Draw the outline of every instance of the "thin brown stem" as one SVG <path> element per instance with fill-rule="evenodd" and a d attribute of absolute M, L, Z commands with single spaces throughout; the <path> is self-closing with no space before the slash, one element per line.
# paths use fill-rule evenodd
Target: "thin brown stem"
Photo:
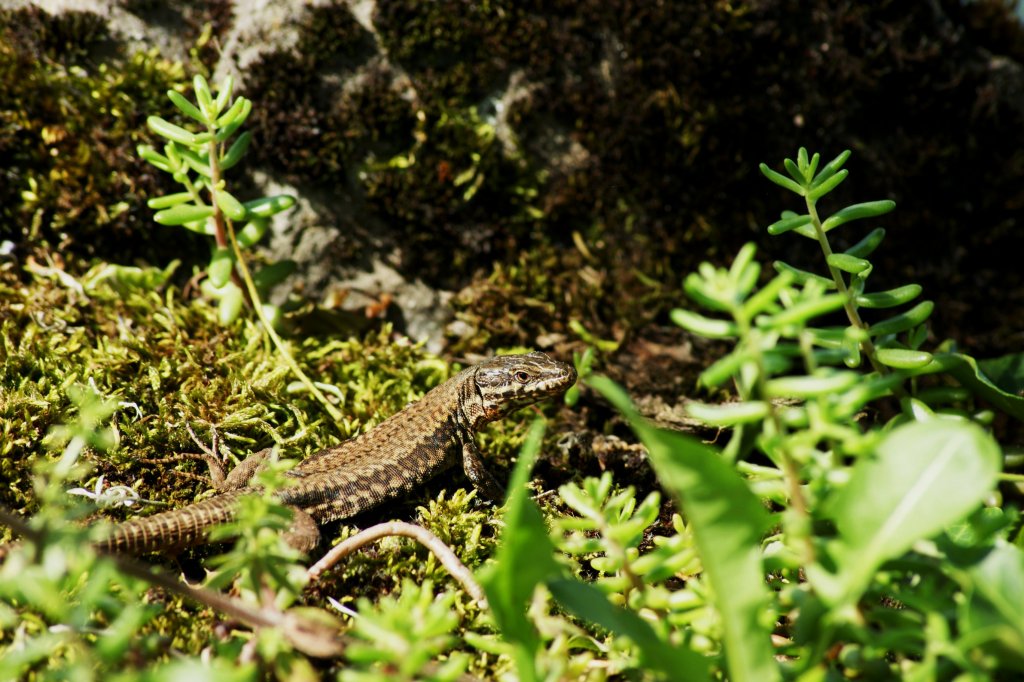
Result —
<path fill-rule="evenodd" d="M 471 573 L 450 548 L 434 534 L 421 526 L 404 522 L 392 521 L 370 527 L 343 541 L 333 548 L 310 568 L 307 574 L 310 581 L 315 581 L 326 571 L 347 555 L 364 546 L 386 537 L 401 536 L 415 539 L 430 550 L 447 570 L 482 608 L 486 607 L 486 598 L 484 592 Z"/>

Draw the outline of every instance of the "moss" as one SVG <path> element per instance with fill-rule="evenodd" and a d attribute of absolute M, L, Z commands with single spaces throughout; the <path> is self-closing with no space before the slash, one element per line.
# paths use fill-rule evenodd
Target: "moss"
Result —
<path fill-rule="evenodd" d="M 0 419 L 5 433 L 0 448 L 0 467 L 8 484 L 0 493 L 6 505 L 23 510 L 29 501 L 31 463 L 46 452 L 40 444 L 49 427 L 63 420 L 71 406 L 64 392 L 71 383 L 92 383 L 103 394 L 126 403 L 115 417 L 121 447 L 109 456 L 93 456 L 96 474 L 106 474 L 108 481 L 137 482 L 142 496 L 179 502 L 194 499 L 195 489 L 165 468 L 142 464 L 136 460 L 196 450 L 183 426 L 188 422 L 209 438 L 208 424 L 216 425 L 226 444 L 239 457 L 276 442 L 285 445 L 285 454 L 296 458 L 340 440 L 394 412 L 445 377 L 447 368 L 428 359 L 416 346 L 389 343 L 386 330 L 364 340 L 309 339 L 294 349 L 305 370 L 320 381 L 338 385 L 347 422 L 328 424 L 307 396 L 288 393 L 289 376 L 255 325 L 242 321 L 225 329 L 216 324 L 215 311 L 202 302 L 181 303 L 176 290 L 114 289 L 108 281 L 95 281 L 89 272 L 78 288 L 66 273 L 64 282 L 37 277 L 27 284 L 20 282 L 12 263 L 0 267 L 0 346 L 6 359 L 0 370 Z"/>
<path fill-rule="evenodd" d="M 135 155 L 135 146 L 142 141 L 145 117 L 164 106 L 164 91 L 185 76 L 181 65 L 162 60 L 155 52 L 127 55 L 111 40 L 100 17 L 87 13 L 66 12 L 52 17 L 34 6 L 19 11 L 0 11 L 0 87 L 6 92 L 0 104 L 0 153 L 5 159 L 5 182 L 0 183 L 0 222 L 10 226 L 23 246 L 45 242 L 61 249 L 65 256 L 100 256 L 125 261 L 142 256 L 164 263 L 168 252 L 186 256 L 199 242 L 153 226 L 144 198 L 163 191 L 155 175 Z"/>

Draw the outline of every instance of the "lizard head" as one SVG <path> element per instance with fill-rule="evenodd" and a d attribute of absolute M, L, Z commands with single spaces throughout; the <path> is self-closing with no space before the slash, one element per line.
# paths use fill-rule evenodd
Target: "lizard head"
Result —
<path fill-rule="evenodd" d="M 515 410 L 565 391 L 576 382 L 577 373 L 572 365 L 553 360 L 543 353 L 533 352 L 528 354 L 497 356 L 473 368 L 476 387 L 482 404 L 484 421 L 494 421 Z"/>

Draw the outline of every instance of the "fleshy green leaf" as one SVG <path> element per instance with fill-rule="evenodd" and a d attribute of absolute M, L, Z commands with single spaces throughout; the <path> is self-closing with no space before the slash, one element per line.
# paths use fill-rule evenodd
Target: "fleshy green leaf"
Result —
<path fill-rule="evenodd" d="M 848 249 L 844 252 L 848 255 L 860 258 L 865 258 L 875 251 L 882 241 L 886 233 L 885 228 L 877 228 L 873 230 L 859 242 Z"/>
<path fill-rule="evenodd" d="M 237 138 L 220 161 L 220 167 L 222 171 L 227 170 L 236 165 L 242 159 L 248 148 L 252 138 L 252 134 L 246 131 Z"/>
<path fill-rule="evenodd" d="M 761 163 L 759 167 L 762 173 L 771 181 L 801 196 L 804 196 L 804 190 L 801 186 L 791 179 L 771 169 L 766 164 Z"/>
<path fill-rule="evenodd" d="M 780 274 L 787 273 L 792 276 L 792 281 L 797 284 L 802 285 L 809 281 L 816 281 L 827 289 L 836 289 L 836 285 L 833 280 L 801 269 L 796 268 L 782 261 L 775 261 L 773 264 L 774 269 Z"/>
<path fill-rule="evenodd" d="M 694 402 L 687 404 L 685 408 L 688 414 L 710 425 L 726 427 L 746 423 L 759 421 L 765 418 L 769 412 L 769 407 L 767 403 L 759 401 L 747 401 L 743 402 L 720 404 L 716 405 Z"/>
<path fill-rule="evenodd" d="M 837 172 L 816 186 L 812 187 L 808 193 L 808 198 L 815 201 L 835 189 L 848 175 L 848 171 L 844 169 Z"/>
<path fill-rule="evenodd" d="M 844 272 L 857 275 L 871 269 L 871 263 L 867 260 L 843 253 L 833 253 L 826 258 L 828 264 Z"/>
<path fill-rule="evenodd" d="M 172 207 L 192 200 L 193 196 L 191 192 L 181 192 L 183 193 L 170 194 L 152 198 L 147 201 L 147 206 L 152 209 L 158 210 Z"/>
<path fill-rule="evenodd" d="M 909 349 L 891 348 L 882 348 L 876 350 L 876 356 L 880 363 L 889 367 L 900 369 L 911 369 L 923 367 L 930 363 L 932 359 L 932 355 L 927 352 Z"/>
<path fill-rule="evenodd" d="M 875 201 L 860 203 L 848 206 L 838 211 L 823 222 L 822 226 L 824 231 L 827 232 L 846 223 L 856 220 L 875 217 L 892 211 L 895 207 L 895 202 L 891 200 L 879 200 Z"/>
<path fill-rule="evenodd" d="M 793 230 L 811 223 L 811 217 L 807 213 L 784 218 L 768 226 L 767 231 L 773 235 L 778 235 Z"/>
<path fill-rule="evenodd" d="M 234 254 L 230 248 L 225 247 L 215 249 L 208 268 L 208 275 L 212 284 L 218 289 L 224 286 L 231 278 L 235 263 Z"/>
<path fill-rule="evenodd" d="M 156 116 L 149 116 L 147 119 L 147 125 L 153 132 L 172 141 L 189 146 L 196 144 L 195 135 L 187 130 Z"/>
<path fill-rule="evenodd" d="M 245 202 L 244 205 L 249 216 L 257 218 L 268 218 L 279 212 L 289 209 L 295 204 L 295 197 L 288 195 L 277 195 L 269 197 L 265 197 Z"/>
<path fill-rule="evenodd" d="M 862 375 L 856 372 L 844 371 L 824 371 L 812 376 L 800 376 L 780 377 L 769 380 L 766 385 L 766 392 L 769 397 L 789 397 L 806 399 L 834 393 L 839 393 L 850 388 L 863 379 Z"/>
<path fill-rule="evenodd" d="M 209 206 L 199 206 L 192 204 L 180 204 L 164 210 L 160 211 L 154 215 L 154 220 L 158 223 L 165 225 L 179 225 L 190 222 L 204 220 L 213 214 L 213 208 Z"/>
<path fill-rule="evenodd" d="M 227 217 L 234 221 L 240 221 L 246 218 L 247 212 L 245 207 L 235 197 L 225 190 L 215 190 L 214 195 L 218 205 Z"/>
<path fill-rule="evenodd" d="M 175 90 L 168 90 L 167 95 L 172 102 L 184 113 L 199 122 L 205 124 L 208 122 L 203 113 L 186 98 Z"/>
<path fill-rule="evenodd" d="M 933 301 L 922 301 L 911 309 L 901 314 L 870 326 L 868 332 L 870 336 L 874 337 L 900 333 L 923 323 L 930 315 L 934 307 Z"/>
<path fill-rule="evenodd" d="M 922 287 L 916 284 L 911 284 L 885 291 L 859 295 L 855 299 L 856 303 L 861 307 L 874 309 L 881 308 L 889 308 L 898 306 L 908 302 L 920 295 Z"/>
<path fill-rule="evenodd" d="M 725 320 L 709 318 L 685 309 L 675 309 L 670 312 L 670 318 L 674 323 L 690 332 L 709 338 L 734 338 L 738 333 L 735 323 Z"/>

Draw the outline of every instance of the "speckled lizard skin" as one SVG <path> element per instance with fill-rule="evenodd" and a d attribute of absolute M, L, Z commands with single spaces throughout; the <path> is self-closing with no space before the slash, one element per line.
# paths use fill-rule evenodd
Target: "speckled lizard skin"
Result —
<path fill-rule="evenodd" d="M 466 369 L 427 393 L 424 397 L 362 435 L 312 455 L 288 473 L 296 482 L 276 493 L 277 500 L 292 508 L 296 516 L 287 539 L 294 546 L 307 552 L 319 543 L 318 525 L 352 516 L 388 500 L 407 494 L 421 483 L 460 461 L 473 485 L 487 498 L 500 499 L 503 491 L 483 466 L 473 435 L 484 425 L 522 407 L 567 390 L 576 380 L 575 368 L 536 352 L 527 354 L 500 356 Z M 254 491 L 247 483 L 267 450 L 252 456 L 236 468 L 218 495 L 185 507 L 115 525 L 109 537 L 96 545 L 102 551 L 137 553 L 163 550 L 204 543 L 210 528 L 232 520 L 239 498 Z"/>

